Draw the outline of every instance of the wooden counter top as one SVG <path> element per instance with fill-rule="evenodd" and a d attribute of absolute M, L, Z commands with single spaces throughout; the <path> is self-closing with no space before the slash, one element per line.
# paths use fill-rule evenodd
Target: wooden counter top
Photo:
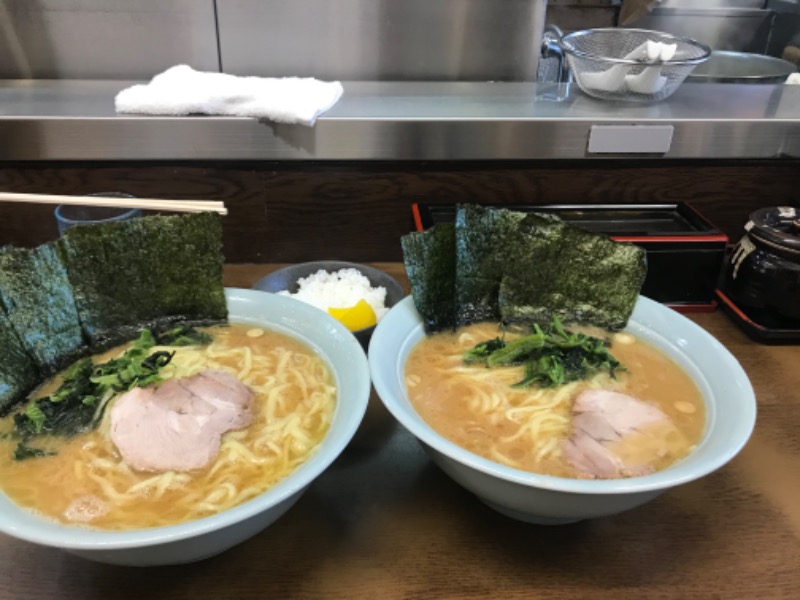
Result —
<path fill-rule="evenodd" d="M 740 455 L 714 474 L 666 493 L 646 505 L 617 516 L 555 527 L 529 525 L 498 515 L 434 467 L 412 436 L 395 425 L 380 403 L 374 403 L 354 443 L 281 520 L 248 541 L 219 556 L 192 565 L 141 569 L 103 565 L 0 535 L 0 599 L 75 598 L 463 598 L 632 598 L 800 598 L 800 348 L 793 346 L 762 346 L 748 339 L 723 313 L 690 316 L 731 350 L 751 378 L 760 409 L 754 435 Z M 226 284 L 233 287 L 249 287 L 272 267 L 265 265 L 238 265 L 227 268 Z M 406 282 L 399 264 L 376 263 L 402 281 Z"/>

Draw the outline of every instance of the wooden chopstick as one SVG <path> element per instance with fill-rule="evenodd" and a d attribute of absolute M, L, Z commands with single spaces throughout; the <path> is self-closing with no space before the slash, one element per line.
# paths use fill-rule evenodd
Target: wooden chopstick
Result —
<path fill-rule="evenodd" d="M 143 198 L 125 198 L 94 196 L 74 196 L 14 193 L 0 192 L 0 202 L 11 202 L 39 204 L 55 204 L 129 208 L 136 208 L 146 210 L 162 210 L 178 212 L 216 212 L 224 216 L 228 212 L 222 201 L 161 199 Z"/>

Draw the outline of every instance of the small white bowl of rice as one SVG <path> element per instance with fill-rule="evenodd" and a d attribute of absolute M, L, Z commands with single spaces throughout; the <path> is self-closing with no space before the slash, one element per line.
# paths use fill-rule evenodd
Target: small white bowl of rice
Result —
<path fill-rule="evenodd" d="M 258 281 L 253 287 L 259 290 L 289 296 L 313 306 L 324 312 L 347 313 L 347 309 L 359 306 L 374 315 L 374 321 L 368 320 L 365 327 L 358 327 L 359 317 L 363 317 L 363 310 L 350 324 L 346 314 L 344 320 L 346 325 L 356 324 L 350 329 L 366 352 L 375 326 L 391 308 L 406 295 L 398 281 L 383 271 L 372 266 L 351 262 L 330 260 L 299 263 L 277 270 Z"/>

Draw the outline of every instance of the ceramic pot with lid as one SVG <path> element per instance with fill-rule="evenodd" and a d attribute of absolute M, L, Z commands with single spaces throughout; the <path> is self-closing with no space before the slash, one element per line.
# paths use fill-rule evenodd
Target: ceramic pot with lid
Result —
<path fill-rule="evenodd" d="M 745 227 L 745 234 L 738 243 L 727 264 L 725 275 L 725 287 L 734 301 L 743 306 L 769 311 L 775 317 L 800 322 L 800 209 L 793 207 L 769 207 L 754 211 Z"/>

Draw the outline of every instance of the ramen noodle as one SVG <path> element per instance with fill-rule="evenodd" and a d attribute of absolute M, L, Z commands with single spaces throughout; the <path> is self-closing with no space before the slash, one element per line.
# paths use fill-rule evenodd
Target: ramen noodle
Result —
<path fill-rule="evenodd" d="M 654 347 L 628 334 L 615 334 L 610 350 L 625 368 L 613 378 L 606 372 L 588 379 L 552 388 L 533 387 L 518 389 L 511 386 L 522 379 L 522 366 L 492 367 L 463 364 L 463 353 L 479 342 L 498 337 L 497 324 L 483 323 L 465 327 L 454 333 L 440 333 L 426 337 L 412 349 L 405 367 L 406 386 L 411 403 L 426 422 L 443 437 L 476 454 L 504 465 L 531 472 L 564 477 L 580 477 L 575 468 L 564 456 L 564 443 L 573 431 L 573 400 L 584 390 L 606 390 L 624 393 L 656 407 L 668 416 L 677 431 L 659 438 L 658 458 L 651 466 L 657 471 L 688 454 L 701 438 L 705 425 L 705 410 L 702 396 L 691 377 L 669 358 Z M 506 333 L 506 339 L 511 340 L 516 336 Z"/>

